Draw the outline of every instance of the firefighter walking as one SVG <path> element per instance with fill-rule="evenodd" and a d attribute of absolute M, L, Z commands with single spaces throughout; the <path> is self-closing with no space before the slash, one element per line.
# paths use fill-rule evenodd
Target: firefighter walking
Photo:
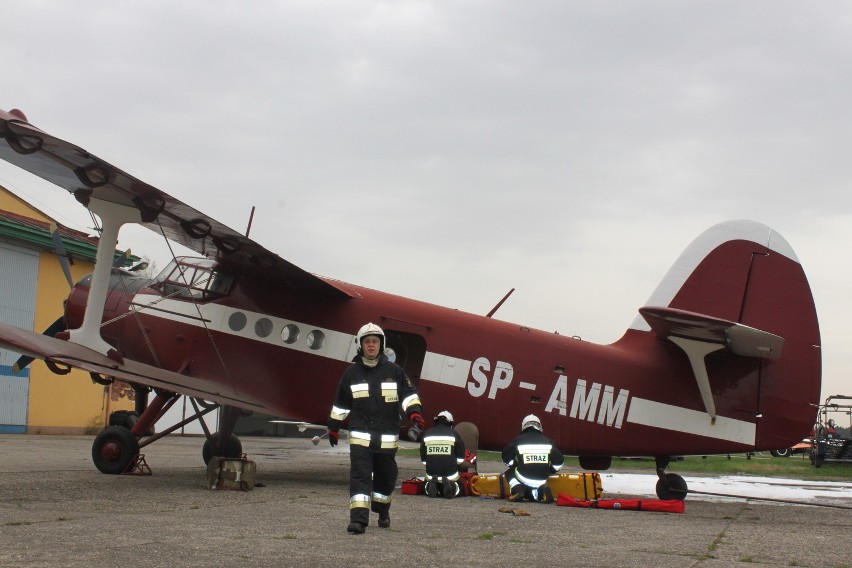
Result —
<path fill-rule="evenodd" d="M 385 337 L 383 330 L 375 324 L 369 323 L 360 328 L 355 339 L 358 346 L 358 353 L 353 363 L 344 371 L 339 384 L 328 423 L 330 445 L 337 445 L 341 426 L 348 419 L 350 451 L 350 522 L 346 530 L 351 534 L 363 534 L 369 522 L 370 510 L 378 514 L 378 527 L 390 528 L 391 494 L 395 487 L 398 474 L 396 459 L 401 425 L 401 414 L 407 415 L 412 425 L 408 436 L 417 438 L 425 425 L 421 413 L 421 404 L 416 389 L 401 367 L 390 361 L 384 353 Z"/>

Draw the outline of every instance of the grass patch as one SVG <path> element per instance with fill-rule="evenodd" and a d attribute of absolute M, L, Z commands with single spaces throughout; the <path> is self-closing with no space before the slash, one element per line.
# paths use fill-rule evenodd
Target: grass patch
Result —
<path fill-rule="evenodd" d="M 708 551 L 712 553 L 713 552 L 717 551 L 718 547 L 725 535 L 725 530 L 719 533 L 712 543 L 708 547 Z"/>
<path fill-rule="evenodd" d="M 480 534 L 477 538 L 479 540 L 483 540 L 488 541 L 492 540 L 497 536 L 506 534 L 505 532 L 501 532 L 497 531 L 498 532 L 490 533 L 484 533 Z"/>
<path fill-rule="evenodd" d="M 812 466 L 807 456 L 798 455 L 786 458 L 771 457 L 768 453 L 755 455 L 748 459 L 745 454 L 731 454 L 730 459 L 726 455 L 704 457 L 698 456 L 688 456 L 671 463 L 667 470 L 680 473 L 739 475 L 750 475 L 772 477 L 788 477 L 798 479 L 824 481 L 852 481 L 852 465 L 840 463 L 828 463 L 819 468 Z M 655 461 L 651 458 L 613 458 L 611 470 L 646 471 L 653 474 L 656 470 Z M 502 467 L 500 453 L 489 451 L 478 451 L 481 472 L 502 471 Z M 564 471 L 580 471 L 579 461 L 576 457 L 566 456 Z M 399 449 L 399 456 L 419 458 L 419 449 Z M 496 462 L 492 468 L 489 462 Z"/>

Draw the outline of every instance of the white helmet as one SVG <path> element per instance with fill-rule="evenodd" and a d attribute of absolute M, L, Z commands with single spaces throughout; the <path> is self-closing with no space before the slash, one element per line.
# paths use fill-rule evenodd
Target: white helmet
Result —
<path fill-rule="evenodd" d="M 380 340 L 380 346 L 379 353 L 383 353 L 385 346 L 385 336 L 383 330 L 378 326 L 372 323 L 367 323 L 359 329 L 355 339 L 359 354 L 363 354 L 362 347 L 362 341 L 365 336 L 378 336 Z"/>
<path fill-rule="evenodd" d="M 531 427 L 536 429 L 542 433 L 543 430 L 541 423 L 538 417 L 532 414 L 530 414 L 523 419 L 522 423 L 521 432 Z"/>
<path fill-rule="evenodd" d="M 434 419 L 435 422 L 442 418 L 446 420 L 451 426 L 454 422 L 454 420 L 452 414 L 448 411 L 444 410 L 446 411 L 442 411 L 435 416 Z"/>

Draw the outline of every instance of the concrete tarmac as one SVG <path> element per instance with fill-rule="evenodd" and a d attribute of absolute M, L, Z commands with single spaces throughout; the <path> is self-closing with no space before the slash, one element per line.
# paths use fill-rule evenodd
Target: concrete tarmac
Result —
<path fill-rule="evenodd" d="M 91 437 L 0 435 L 0 567 L 113 568 L 120 565 L 148 567 L 361 567 L 396 566 L 408 568 L 497 566 L 654 567 L 741 567 L 752 563 L 764 566 L 852 567 L 852 511 L 749 501 L 703 501 L 688 497 L 684 514 L 582 509 L 469 497 L 447 500 L 394 493 L 391 529 L 378 529 L 374 514 L 365 535 L 348 535 L 348 447 L 345 442 L 333 450 L 324 439 L 318 447 L 307 439 L 243 438 L 243 450 L 257 463 L 259 487 L 249 492 L 207 489 L 205 470 L 201 457 L 202 438 L 170 436 L 143 449 L 152 476 L 101 475 L 91 463 Z M 400 480 L 423 474 L 419 459 L 400 457 Z M 530 516 L 517 516 L 497 511 L 506 506 L 526 509 Z M 481 463 L 480 472 L 501 472 L 500 463 Z M 638 498 L 654 498 L 652 486 Z"/>

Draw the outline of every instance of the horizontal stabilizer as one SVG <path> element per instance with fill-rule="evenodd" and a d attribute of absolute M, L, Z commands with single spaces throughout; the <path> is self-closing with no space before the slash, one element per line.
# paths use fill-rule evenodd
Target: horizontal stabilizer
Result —
<path fill-rule="evenodd" d="M 759 357 L 779 360 L 785 339 L 771 333 L 719 318 L 672 308 L 646 306 L 639 309 L 640 313 L 654 332 L 662 339 L 677 337 L 721 344 L 737 355 L 748 357 Z"/>

